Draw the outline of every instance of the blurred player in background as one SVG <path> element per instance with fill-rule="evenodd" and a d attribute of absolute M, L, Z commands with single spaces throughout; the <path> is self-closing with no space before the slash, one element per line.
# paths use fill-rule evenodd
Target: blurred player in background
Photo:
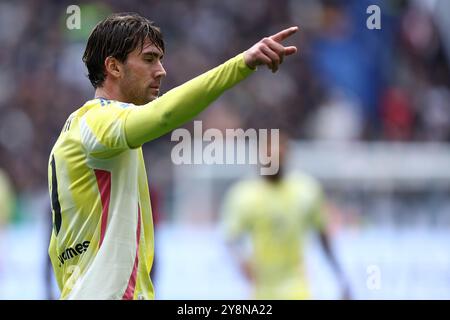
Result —
<path fill-rule="evenodd" d="M 3 241 L 3 234 L 8 225 L 12 220 L 15 207 L 15 194 L 14 189 L 10 180 L 6 172 L 0 167 L 0 243 L 4 242 Z M 3 264 L 2 259 L 3 255 L 1 251 L 0 252 L 0 272 L 1 274 Z M 0 250 L 2 249 L 0 246 Z"/>
<path fill-rule="evenodd" d="M 13 218 L 13 215 L 15 207 L 15 193 L 14 188 L 6 171 L 0 168 L 0 238 L 4 228 L 6 228 Z"/>
<path fill-rule="evenodd" d="M 61 299 L 154 299 L 154 290 L 150 275 L 154 253 L 153 225 L 147 177 L 141 147 L 144 143 L 157 138 L 193 118 L 227 90 L 246 78 L 260 65 L 266 65 L 275 73 L 284 57 L 296 53 L 297 49 L 292 46 L 284 47 L 280 42 L 297 31 L 298 27 L 291 27 L 263 40 L 219 66 L 168 92 L 157 99 L 161 82 L 166 74 L 162 61 L 165 49 L 161 32 L 152 22 L 136 14 L 115 14 L 99 23 L 89 37 L 83 58 L 88 70 L 88 76 L 95 90 L 95 97 L 69 116 L 50 155 L 48 167 L 48 179 L 53 211 L 53 230 L 48 250 L 61 294 Z"/>
<path fill-rule="evenodd" d="M 349 287 L 346 280 L 332 250 L 326 230 L 326 220 L 324 208 L 324 196 L 319 182 L 307 175 L 298 173 L 287 174 L 283 164 L 287 154 L 288 142 L 287 135 L 281 134 L 279 146 L 269 143 L 269 152 L 279 152 L 279 171 L 273 175 L 266 175 L 255 180 L 240 181 L 230 188 L 225 197 L 222 210 L 223 222 L 227 239 L 233 255 L 238 262 L 241 270 L 253 286 L 255 299 L 311 299 L 311 293 L 308 285 L 304 253 L 306 237 L 309 231 L 317 231 L 320 237 L 320 242 L 336 273 L 342 286 L 342 299 L 350 299 Z"/>
<path fill-rule="evenodd" d="M 13 187 L 10 180 L 5 171 L 0 168 L 0 230 L 9 223 L 13 215 L 14 205 L 15 201 Z"/>

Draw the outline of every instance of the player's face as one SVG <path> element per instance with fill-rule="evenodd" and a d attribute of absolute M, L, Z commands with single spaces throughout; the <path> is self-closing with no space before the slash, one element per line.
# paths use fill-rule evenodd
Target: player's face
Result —
<path fill-rule="evenodd" d="M 263 177 L 270 179 L 276 176 L 280 176 L 284 170 L 285 162 L 287 157 L 288 151 L 288 145 L 289 141 L 286 135 L 281 132 L 278 140 L 272 140 L 272 135 L 268 135 L 267 146 L 267 155 L 271 160 L 270 164 L 263 166 L 268 168 L 271 167 L 275 167 L 279 169 L 273 176 L 267 175 Z"/>
<path fill-rule="evenodd" d="M 163 52 L 148 40 L 144 44 L 142 52 L 137 48 L 129 54 L 124 64 L 124 75 L 120 82 L 121 92 L 128 102 L 138 105 L 145 104 L 157 98 L 159 94 L 161 82 L 162 78 L 166 75 L 166 72 L 162 65 Z"/>

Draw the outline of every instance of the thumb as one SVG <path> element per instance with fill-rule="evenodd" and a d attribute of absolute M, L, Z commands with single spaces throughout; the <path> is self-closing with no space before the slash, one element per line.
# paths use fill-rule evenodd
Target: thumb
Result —
<path fill-rule="evenodd" d="M 285 51 L 284 52 L 286 56 L 288 56 L 296 53 L 297 52 L 297 48 L 294 46 L 288 46 L 290 47 L 285 47 Z"/>

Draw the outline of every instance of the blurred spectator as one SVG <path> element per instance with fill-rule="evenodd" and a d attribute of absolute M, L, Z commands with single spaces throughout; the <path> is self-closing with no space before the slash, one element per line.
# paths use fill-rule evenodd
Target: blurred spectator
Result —
<path fill-rule="evenodd" d="M 383 131 L 383 136 L 386 140 L 407 141 L 412 138 L 412 133 L 414 117 L 412 107 L 406 92 L 398 88 L 390 88 L 384 95 L 381 100 L 381 107 Z"/>
<path fill-rule="evenodd" d="M 318 109 L 308 124 L 313 138 L 315 139 L 337 141 L 349 141 L 356 140 L 361 138 L 363 129 L 361 111 L 357 102 L 353 101 L 343 94 L 342 92 L 336 91 L 329 95 L 322 104 L 318 105 Z"/>

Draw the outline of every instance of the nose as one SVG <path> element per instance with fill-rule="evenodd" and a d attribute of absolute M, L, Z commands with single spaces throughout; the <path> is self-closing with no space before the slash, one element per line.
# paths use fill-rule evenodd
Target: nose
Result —
<path fill-rule="evenodd" d="M 166 72 L 160 60 L 158 63 L 158 65 L 157 69 L 155 73 L 155 77 L 159 79 L 164 78 L 166 76 Z"/>

